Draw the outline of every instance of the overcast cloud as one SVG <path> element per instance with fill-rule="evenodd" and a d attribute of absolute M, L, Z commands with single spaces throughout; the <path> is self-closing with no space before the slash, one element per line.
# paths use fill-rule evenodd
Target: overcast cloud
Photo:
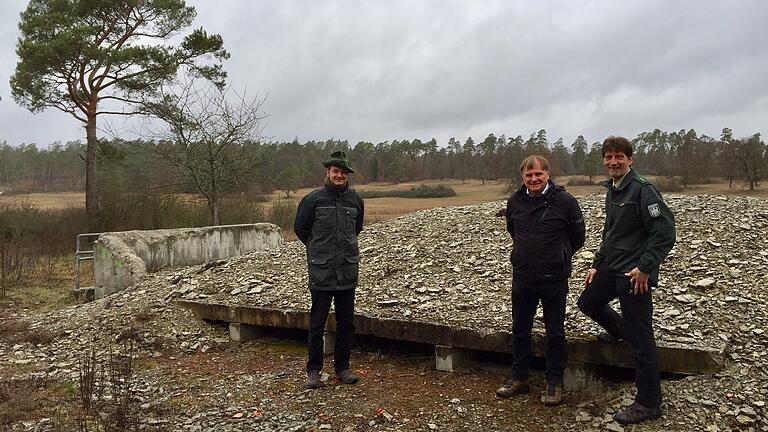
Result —
<path fill-rule="evenodd" d="M 719 136 L 722 127 L 731 127 L 737 136 L 768 132 L 768 2 L 764 1 L 494 1 L 321 1 L 187 0 L 199 11 L 195 25 L 221 35 L 232 56 L 225 65 L 234 89 L 269 95 L 263 109 L 268 115 L 263 134 L 277 140 L 321 140 L 330 138 L 373 141 L 435 137 L 444 146 L 449 137 L 483 139 L 488 133 L 527 136 L 544 127 L 551 141 L 562 136 L 567 144 L 581 133 L 592 143 L 614 133 L 634 137 L 638 132 L 660 128 L 667 131 L 692 128 L 701 134 Z M 73 117 L 52 109 L 35 116 L 14 103 L 7 81 L 14 70 L 18 15 L 26 6 L 26 0 L 4 0 L 0 6 L 0 139 L 15 144 L 34 142 L 43 146 L 55 141 L 84 139 L 84 131 Z"/>

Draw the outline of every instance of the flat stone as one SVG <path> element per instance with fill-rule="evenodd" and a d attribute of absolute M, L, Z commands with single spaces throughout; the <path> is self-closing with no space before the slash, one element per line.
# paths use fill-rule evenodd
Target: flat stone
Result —
<path fill-rule="evenodd" d="M 707 288 L 711 287 L 716 283 L 715 279 L 711 278 L 704 278 L 693 283 L 693 286 L 699 288 Z"/>
<path fill-rule="evenodd" d="M 378 301 L 378 305 L 384 307 L 389 307 L 399 305 L 400 301 L 396 299 L 389 299 L 391 300 L 386 300 Z"/>

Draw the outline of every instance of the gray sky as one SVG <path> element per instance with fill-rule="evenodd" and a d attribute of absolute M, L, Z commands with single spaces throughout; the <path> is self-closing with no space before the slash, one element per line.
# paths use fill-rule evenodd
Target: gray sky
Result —
<path fill-rule="evenodd" d="M 590 143 L 613 133 L 633 137 L 639 132 L 659 128 L 670 131 L 693 127 L 698 133 L 719 136 L 722 127 L 731 127 L 738 137 L 768 130 L 768 1 L 494 1 L 395 1 L 187 0 L 199 11 L 195 25 L 220 34 L 232 56 L 225 64 L 232 86 L 251 95 L 268 93 L 263 134 L 278 140 L 340 139 L 373 141 L 435 137 L 442 146 L 450 137 L 483 139 L 488 133 L 527 136 L 545 127 L 551 142 L 562 136 L 567 144 L 582 133 Z M 84 130 L 74 118 L 53 109 L 34 115 L 14 103 L 7 81 L 16 66 L 15 48 L 18 16 L 28 2 L 20 0 L 3 0 L 0 4 L 0 139 L 12 144 L 34 142 L 43 147 L 51 142 L 84 139 Z"/>

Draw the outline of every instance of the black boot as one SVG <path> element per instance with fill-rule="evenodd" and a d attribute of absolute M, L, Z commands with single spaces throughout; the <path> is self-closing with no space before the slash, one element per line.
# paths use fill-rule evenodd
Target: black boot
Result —
<path fill-rule="evenodd" d="M 636 402 L 613 415 L 614 420 L 621 424 L 635 424 L 650 419 L 657 419 L 663 414 L 660 405 L 652 408 L 644 407 Z"/>

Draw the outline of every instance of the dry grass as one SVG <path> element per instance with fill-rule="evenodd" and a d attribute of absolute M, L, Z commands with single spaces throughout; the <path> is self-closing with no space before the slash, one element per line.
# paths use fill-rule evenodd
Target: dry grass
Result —
<path fill-rule="evenodd" d="M 38 208 L 45 209 L 58 209 L 72 207 L 85 207 L 85 192 L 57 192 L 55 193 L 37 193 L 13 195 L 0 195 L 0 203 L 16 201 L 25 201 Z"/>
<path fill-rule="evenodd" d="M 378 220 L 394 217 L 417 210 L 439 206 L 470 205 L 504 198 L 505 180 L 486 181 L 484 186 L 480 180 L 471 179 L 463 183 L 459 180 L 431 180 L 403 183 L 371 183 L 354 185 L 357 190 L 405 190 L 421 185 L 444 185 L 452 187 L 457 193 L 457 197 L 418 200 L 397 198 L 378 198 L 366 200 L 366 210 L 370 206 L 372 217 L 382 216 Z M 72 206 L 84 207 L 85 195 L 80 192 L 60 192 L 58 193 L 37 193 L 18 195 L 0 195 L 0 203 L 15 200 L 27 201 L 38 208 L 66 208 Z M 739 182 L 735 182 L 733 188 L 729 189 L 727 181 L 721 180 L 713 183 L 689 186 L 683 193 L 688 194 L 710 193 L 714 194 L 768 196 L 768 188 L 764 187 L 754 192 L 749 192 L 745 186 Z M 567 186 L 568 190 L 577 195 L 604 191 L 599 185 Z M 304 188 L 292 193 L 289 199 L 297 201 L 315 188 Z M 275 191 L 269 195 L 269 201 L 263 204 L 266 206 L 279 199 L 284 199 L 284 191 Z M 569 176 L 561 176 L 556 179 L 559 183 L 567 185 Z M 599 182 L 605 177 L 601 174 L 594 178 L 595 182 Z M 194 195 L 184 194 L 191 201 L 195 201 Z M 391 207 L 400 207 L 402 211 Z"/>
<path fill-rule="evenodd" d="M 0 382 L 0 426 L 1 430 L 5 430 L 8 425 L 20 421 L 39 418 L 41 412 L 49 411 L 52 406 L 56 406 L 52 392 L 48 388 L 48 384 L 44 379 L 33 377 L 34 378 L 17 379 Z"/>
<path fill-rule="evenodd" d="M 75 279 L 73 251 L 72 256 L 62 256 L 38 261 L 36 267 L 30 272 L 30 276 L 24 280 L 17 286 L 8 287 L 7 297 L 0 300 L 0 316 L 6 311 L 42 311 L 58 309 L 72 305 L 77 302 L 72 293 Z M 81 272 L 81 286 L 93 286 L 92 260 L 82 263 Z"/>
<path fill-rule="evenodd" d="M 419 199 L 401 198 L 370 198 L 365 200 L 366 220 L 367 224 L 391 219 L 420 210 L 437 207 L 470 205 L 505 199 L 506 195 L 507 180 L 486 181 L 484 185 L 480 180 L 472 179 L 463 183 L 459 180 L 432 180 L 394 184 L 395 183 L 379 183 L 357 184 L 353 186 L 358 190 L 364 191 L 391 190 L 407 190 L 422 184 L 429 185 L 446 185 L 454 189 L 457 193 L 456 197 Z M 735 183 L 733 188 L 729 190 L 727 181 L 719 181 L 714 183 L 690 186 L 681 193 L 691 195 L 706 193 L 729 195 L 747 195 L 768 197 L 768 188 L 763 188 L 754 192 L 749 192 L 741 183 Z M 605 189 L 600 184 L 567 186 L 569 176 L 561 176 L 555 179 L 559 184 L 566 184 L 566 189 L 574 195 L 584 195 L 596 193 L 604 193 Z M 299 190 L 288 199 L 297 201 L 315 188 L 305 188 Z M 284 198 L 284 193 L 277 191 L 270 195 L 269 202 Z M 293 233 L 286 230 L 284 234 L 287 242 L 295 239 Z M 606 176 L 600 175 L 593 178 L 596 183 L 603 180 Z M 650 180 L 656 180 L 651 175 Z"/>
<path fill-rule="evenodd" d="M 362 191 L 407 190 L 422 184 L 431 186 L 440 185 L 448 186 L 455 190 L 457 195 L 453 197 L 416 199 L 408 198 L 370 198 L 365 200 L 365 223 L 371 223 L 391 219 L 420 210 L 437 207 L 470 205 L 503 199 L 506 186 L 506 181 L 486 181 L 484 185 L 480 180 L 471 179 L 463 183 L 459 180 L 430 180 L 418 182 L 398 183 L 374 183 L 354 185 L 355 189 Z M 304 188 L 291 195 L 291 199 L 297 202 L 305 195 L 316 188 Z M 279 199 L 284 199 L 284 194 L 278 191 L 270 195 L 270 202 Z M 286 240 L 291 240 L 287 236 Z"/>
<path fill-rule="evenodd" d="M 31 329 L 26 321 L 15 319 L 17 320 L 8 320 L 0 322 L 0 340 L 3 340 L 10 344 L 25 343 L 30 343 L 34 345 L 47 345 L 54 341 L 58 335 L 44 328 L 37 328 Z"/>

